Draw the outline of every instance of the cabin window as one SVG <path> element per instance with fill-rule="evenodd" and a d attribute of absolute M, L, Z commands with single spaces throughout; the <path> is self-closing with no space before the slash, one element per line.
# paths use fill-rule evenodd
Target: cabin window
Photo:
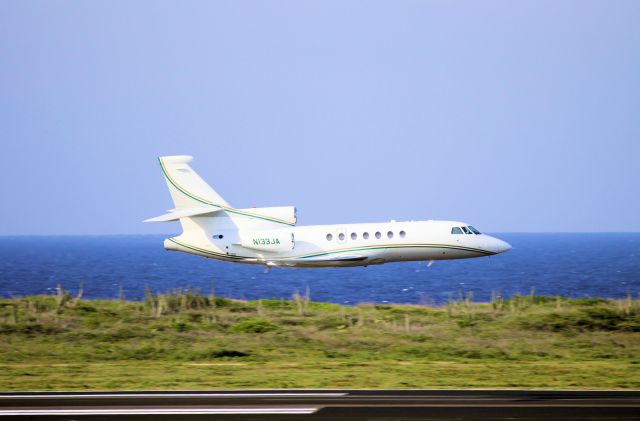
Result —
<path fill-rule="evenodd" d="M 380 232 L 376 232 L 375 235 L 376 239 L 380 239 L 381 238 L 381 234 Z"/>
<path fill-rule="evenodd" d="M 364 232 L 362 236 L 363 236 L 363 239 L 367 240 L 369 239 L 369 235 L 368 232 Z"/>
<path fill-rule="evenodd" d="M 472 226 L 468 226 L 468 229 L 474 233 L 474 234 L 479 235 L 481 234 L 477 229 Z"/>
<path fill-rule="evenodd" d="M 328 241 L 332 241 L 333 237 L 334 236 L 330 233 L 326 235 L 327 242 Z"/>
<path fill-rule="evenodd" d="M 391 231 L 388 231 L 387 233 L 387 237 L 390 239 L 392 239 L 394 235 L 395 234 Z"/>
<path fill-rule="evenodd" d="M 357 238 L 357 234 L 354 232 L 350 234 L 352 235 L 350 236 L 352 240 L 356 240 Z"/>
<path fill-rule="evenodd" d="M 399 232 L 399 236 L 402 238 L 405 238 L 406 235 L 405 230 L 404 232 L 403 230 Z"/>
<path fill-rule="evenodd" d="M 451 230 L 451 234 L 462 234 L 462 232 L 461 228 L 457 227 L 453 227 Z"/>
<path fill-rule="evenodd" d="M 468 228 L 463 226 L 464 227 L 461 227 L 464 233 L 467 234 L 471 234 L 471 230 L 470 232 Z"/>
<path fill-rule="evenodd" d="M 339 232 L 338 238 L 340 241 L 344 241 L 345 239 L 345 234 L 341 232 L 340 234 Z"/>

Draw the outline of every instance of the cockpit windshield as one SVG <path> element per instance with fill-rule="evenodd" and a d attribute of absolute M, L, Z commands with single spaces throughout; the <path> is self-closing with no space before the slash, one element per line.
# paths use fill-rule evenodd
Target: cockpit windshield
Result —
<path fill-rule="evenodd" d="M 474 235 L 479 235 L 482 233 L 472 226 L 463 226 L 461 227 L 452 227 L 451 230 L 451 234 L 466 234 L 471 235 L 476 234 Z"/>

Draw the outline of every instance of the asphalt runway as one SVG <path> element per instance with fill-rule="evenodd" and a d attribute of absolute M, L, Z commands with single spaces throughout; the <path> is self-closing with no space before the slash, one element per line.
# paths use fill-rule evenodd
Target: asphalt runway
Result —
<path fill-rule="evenodd" d="M 266 390 L 260 391 L 163 392 L 41 393 L 0 393 L 0 420 L 17 419 L 96 420 L 307 420 L 512 420 L 640 420 L 640 391 L 531 391 L 509 390 Z"/>

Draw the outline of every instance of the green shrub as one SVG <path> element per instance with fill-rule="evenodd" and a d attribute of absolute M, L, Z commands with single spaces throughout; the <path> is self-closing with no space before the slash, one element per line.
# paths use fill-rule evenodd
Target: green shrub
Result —
<path fill-rule="evenodd" d="M 533 304 L 555 304 L 560 297 L 556 296 L 532 296 L 531 299 Z"/>
<path fill-rule="evenodd" d="M 263 299 L 259 301 L 261 301 L 261 305 L 265 308 L 269 309 L 292 310 L 294 307 L 292 302 L 286 300 L 268 299 Z"/>
<path fill-rule="evenodd" d="M 238 358 L 250 356 L 252 355 L 249 353 L 244 352 L 236 350 L 231 350 L 221 349 L 223 350 L 214 351 L 210 353 L 210 357 L 213 358 Z"/>
<path fill-rule="evenodd" d="M 630 319 L 619 323 L 617 326 L 618 329 L 622 331 L 635 332 L 640 332 L 640 317 L 635 317 Z"/>
<path fill-rule="evenodd" d="M 612 331 L 617 330 L 636 331 L 640 331 L 640 318 L 635 315 L 626 315 L 614 309 L 606 307 L 589 307 L 580 309 L 567 313 L 553 313 L 536 316 L 530 315 L 520 320 L 521 326 L 532 329 L 556 331 L 576 330 L 587 331 Z"/>
<path fill-rule="evenodd" d="M 229 299 L 220 297 L 216 297 L 212 299 L 214 300 L 210 300 L 209 305 L 214 305 L 214 302 L 216 307 L 226 308 L 230 307 L 234 305 L 234 300 Z"/>
<path fill-rule="evenodd" d="M 182 321 L 175 321 L 171 324 L 171 328 L 178 332 L 184 332 L 188 331 L 192 329 L 191 325 Z"/>
<path fill-rule="evenodd" d="M 609 300 L 602 298 L 579 298 L 575 299 L 570 299 L 567 301 L 571 304 L 579 305 L 584 306 L 592 306 L 600 304 L 604 304 L 609 303 Z"/>
<path fill-rule="evenodd" d="M 0 325 L 0 333 L 5 334 L 14 333 L 32 335 L 40 334 L 49 335 L 53 335 L 61 333 L 66 330 L 62 327 L 52 323 L 20 323 L 16 324 L 4 324 Z"/>
<path fill-rule="evenodd" d="M 429 349 L 424 347 L 410 346 L 400 347 L 397 349 L 400 353 L 408 357 L 419 358 L 426 358 L 432 356 L 433 352 Z"/>
<path fill-rule="evenodd" d="M 462 328 L 475 326 L 476 325 L 476 321 L 473 319 L 468 317 L 466 318 L 458 319 L 456 322 L 458 326 Z"/>
<path fill-rule="evenodd" d="M 114 326 L 114 327 L 100 331 L 96 332 L 100 339 L 108 342 L 125 340 L 129 339 L 149 337 L 150 335 L 148 331 L 144 330 L 140 330 L 140 328 L 135 326 Z"/>
<path fill-rule="evenodd" d="M 323 352 L 326 358 L 346 358 L 351 357 L 349 353 L 332 350 L 325 349 Z"/>
<path fill-rule="evenodd" d="M 167 352 L 162 348 L 158 348 L 148 345 L 147 345 L 131 350 L 125 355 L 129 358 L 139 360 L 144 360 L 158 358 L 163 356 Z"/>
<path fill-rule="evenodd" d="M 202 321 L 203 317 L 203 314 L 199 313 L 188 313 L 187 316 L 190 322 L 198 323 Z"/>
<path fill-rule="evenodd" d="M 343 329 L 347 327 L 348 322 L 343 319 L 339 319 L 334 317 L 328 318 L 321 318 L 314 321 L 313 325 L 317 327 L 319 330 L 336 329 Z"/>
<path fill-rule="evenodd" d="M 81 303 L 73 308 L 73 310 L 77 313 L 81 315 L 84 315 L 97 312 L 97 309 L 93 306 L 85 303 Z"/>
<path fill-rule="evenodd" d="M 255 319 L 247 319 L 233 325 L 229 328 L 229 332 L 236 333 L 263 333 L 276 330 L 279 328 L 275 325 L 263 319 L 253 318 Z"/>

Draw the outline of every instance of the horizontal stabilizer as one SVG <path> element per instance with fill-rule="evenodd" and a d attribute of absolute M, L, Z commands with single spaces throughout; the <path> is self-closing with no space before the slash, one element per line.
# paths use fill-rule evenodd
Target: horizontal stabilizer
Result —
<path fill-rule="evenodd" d="M 178 221 L 180 218 L 198 216 L 212 216 L 212 214 L 223 211 L 221 209 L 210 207 L 212 206 L 203 206 L 201 207 L 188 208 L 180 209 L 176 209 L 166 214 L 145 220 L 143 222 L 161 222 Z"/>

